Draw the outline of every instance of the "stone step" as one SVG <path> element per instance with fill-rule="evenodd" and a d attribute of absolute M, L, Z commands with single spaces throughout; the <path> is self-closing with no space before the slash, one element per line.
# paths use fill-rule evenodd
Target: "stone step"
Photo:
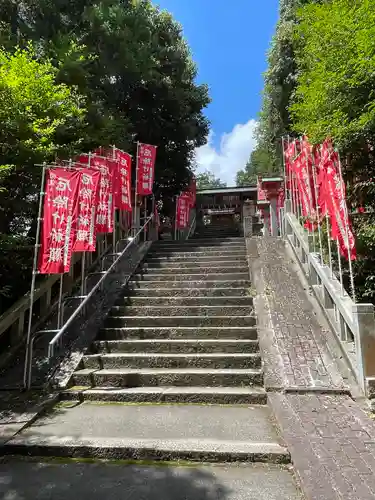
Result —
<path fill-rule="evenodd" d="M 100 330 L 98 338 L 104 341 L 113 340 L 136 339 L 146 340 L 155 339 L 203 339 L 232 339 L 257 340 L 258 336 L 257 332 L 257 328 L 253 326 L 249 327 L 242 325 L 241 326 L 223 327 L 183 327 L 179 326 L 171 327 L 157 327 L 153 326 L 145 327 L 105 327 Z"/>
<path fill-rule="evenodd" d="M 251 405 L 256 404 L 265 405 L 267 402 L 267 394 L 263 387 L 185 387 L 148 387 L 126 388 L 101 387 L 92 389 L 76 388 L 68 389 L 62 392 L 60 396 L 62 400 L 85 401 L 99 401 L 131 403 L 175 403 L 184 404 L 188 403 L 201 404 L 242 404 Z"/>
<path fill-rule="evenodd" d="M 81 369 L 108 369 L 125 368 L 140 369 L 144 368 L 148 369 L 195 368 L 219 369 L 226 368 L 234 369 L 261 368 L 261 361 L 259 353 L 198 353 L 190 354 L 182 353 L 175 354 L 147 353 L 112 353 L 110 354 L 96 354 L 83 356 L 80 365 Z"/>
<path fill-rule="evenodd" d="M 176 276 L 185 275 L 193 275 L 199 272 L 204 275 L 217 274 L 222 272 L 231 273 L 235 274 L 238 273 L 248 272 L 248 266 L 240 263 L 230 266 L 220 265 L 216 265 L 213 262 L 212 265 L 197 266 L 189 267 L 178 266 L 174 267 L 170 266 L 160 267 L 152 267 L 147 264 L 143 264 L 141 268 L 137 270 L 137 275 L 141 274 L 143 276 L 144 274 L 151 275 L 159 275 L 172 274 Z"/>
<path fill-rule="evenodd" d="M 125 387 L 154 386 L 238 386 L 240 387 L 259 386 L 263 385 L 263 372 L 259 369 L 205 369 L 201 368 L 177 369 L 153 369 L 147 368 L 141 369 L 120 368 L 107 370 L 84 369 L 75 371 L 72 378 L 72 386 L 98 387 L 102 386 Z"/>
<path fill-rule="evenodd" d="M 166 281 L 170 282 L 181 281 L 193 282 L 210 280 L 208 281 L 226 281 L 245 280 L 249 280 L 249 271 L 241 272 L 204 272 L 196 273 L 197 269 L 196 268 L 194 273 L 181 273 L 181 270 L 177 275 L 171 272 L 163 273 L 159 269 L 157 273 L 152 272 L 148 272 L 144 274 L 136 274 L 131 281 L 136 283 L 144 281 Z M 222 271 L 226 270 L 220 269 Z"/>
<path fill-rule="evenodd" d="M 252 316 L 175 316 L 110 316 L 106 319 L 105 326 L 110 327 L 175 327 L 179 326 L 184 327 L 192 326 L 197 327 L 210 327 L 215 326 L 219 327 L 244 326 L 256 326 L 256 319 Z"/>
<path fill-rule="evenodd" d="M 158 257 L 152 257 L 147 259 L 146 263 L 152 266 L 160 264 L 165 264 L 174 263 L 178 264 L 182 263 L 191 264 L 203 264 L 206 262 L 211 263 L 212 261 L 220 263 L 227 262 L 241 262 L 247 265 L 247 260 L 245 252 L 240 254 L 236 255 L 229 253 L 226 255 L 209 255 L 205 254 L 201 255 L 183 254 L 176 254 L 172 256 Z"/>
<path fill-rule="evenodd" d="M 119 299 L 116 305 L 119 306 L 131 305 L 136 307 L 141 306 L 184 306 L 186 307 L 195 306 L 252 306 L 253 302 L 253 298 L 249 296 L 231 296 L 215 297 L 197 296 L 193 297 L 183 296 L 168 296 L 164 297 L 158 290 L 158 293 L 149 292 L 149 296 L 131 296 Z"/>
<path fill-rule="evenodd" d="M 221 279 L 213 279 L 211 278 L 203 281 L 198 278 L 202 275 L 195 275 L 195 280 L 189 281 L 184 279 L 182 280 L 157 280 L 159 279 L 151 280 L 133 280 L 129 282 L 127 289 L 132 290 L 159 289 L 167 287 L 171 290 L 174 289 L 207 289 L 211 290 L 216 288 L 223 289 L 223 288 L 232 289 L 235 287 L 243 287 L 247 289 L 250 288 L 251 284 L 249 277 L 249 273 L 243 273 L 243 277 L 240 279 L 225 279 L 226 275 L 220 274 Z"/>
<path fill-rule="evenodd" d="M 232 237 L 228 238 L 200 238 L 199 242 L 195 241 L 189 239 L 184 241 L 166 240 L 161 240 L 152 244 L 156 248 L 169 248 L 181 246 L 187 247 L 190 246 L 195 246 L 198 244 L 210 246 L 218 246 L 225 245 L 229 246 L 236 245 L 245 245 L 245 241 L 243 237 Z"/>
<path fill-rule="evenodd" d="M 245 247 L 237 250 L 214 250 L 206 249 L 194 251 L 193 250 L 187 251 L 173 252 L 160 251 L 156 252 L 151 249 L 148 253 L 147 256 L 148 259 L 182 259 L 180 260 L 189 259 L 203 259 L 201 258 L 210 259 L 214 257 L 225 260 L 228 258 L 246 258 L 246 251 Z"/>
<path fill-rule="evenodd" d="M 93 344 L 91 350 L 94 353 L 139 352 L 150 353 L 201 353 L 199 352 L 210 353 L 222 352 L 229 353 L 254 353 L 259 351 L 259 345 L 258 340 L 228 339 L 138 339 L 118 340 L 96 341 Z"/>
<path fill-rule="evenodd" d="M 189 244 L 180 242 L 178 245 L 174 244 L 162 246 L 152 247 L 151 252 L 153 254 L 158 254 L 165 253 L 172 254 L 184 252 L 211 252 L 215 251 L 238 252 L 243 252 L 247 250 L 244 243 L 239 244 L 237 243 L 233 243 L 230 245 L 222 243 L 214 245 L 212 244 L 206 244 L 201 240 L 188 240 Z"/>
<path fill-rule="evenodd" d="M 144 287 L 146 288 L 129 289 L 128 291 L 131 299 L 136 297 L 143 298 L 148 298 L 151 294 L 154 296 L 175 298 L 176 299 L 185 297 L 198 298 L 222 298 L 229 297 L 233 295 L 240 297 L 249 296 L 249 287 L 239 287 L 217 288 L 173 288 L 156 288 Z"/>
<path fill-rule="evenodd" d="M 211 269 L 226 269 L 227 271 L 232 270 L 237 271 L 237 269 L 244 270 L 248 269 L 248 263 L 245 258 L 230 260 L 217 260 L 212 258 L 203 260 L 193 259 L 186 260 L 181 259 L 177 260 L 159 261 L 152 259 L 147 260 L 146 262 L 142 264 L 141 268 L 148 272 L 151 268 L 155 272 L 161 270 L 165 271 L 167 269 L 173 269 L 173 272 L 178 272 L 176 273 L 184 272 L 185 268 L 189 271 L 195 272 L 193 270 L 202 268 L 202 271 L 205 272 L 205 269 L 211 271 Z"/>
<path fill-rule="evenodd" d="M 111 310 L 111 315 L 116 316 L 165 316 L 169 317 L 174 316 L 209 316 L 247 316 L 252 314 L 254 310 L 252 304 L 247 304 L 243 305 L 187 305 L 183 306 L 179 305 L 162 305 L 130 306 L 113 306 Z"/>

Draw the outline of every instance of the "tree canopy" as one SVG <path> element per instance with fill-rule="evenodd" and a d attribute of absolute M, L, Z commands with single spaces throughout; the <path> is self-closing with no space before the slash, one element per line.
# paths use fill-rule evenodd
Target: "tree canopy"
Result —
<path fill-rule="evenodd" d="M 216 177 L 212 172 L 208 171 L 205 172 L 201 173 L 199 173 L 196 177 L 197 189 L 201 190 L 206 189 L 224 188 L 228 185 L 220 179 Z"/>
<path fill-rule="evenodd" d="M 155 173 L 155 195 L 168 199 L 187 187 L 193 174 L 195 149 L 206 142 L 209 125 L 203 111 L 210 101 L 207 85 L 196 83 L 197 70 L 180 26 L 169 13 L 154 6 L 150 0 L 81 0 L 45 0 L 21 1 L 5 0 L 0 5 L 0 87 L 1 156 L 0 163 L 0 230 L 1 258 L 0 293 L 3 297 L 0 309 L 4 309 L 20 294 L 26 292 L 30 276 L 30 246 L 35 234 L 35 221 L 41 169 L 33 165 L 59 158 L 68 158 L 77 153 L 89 151 L 99 146 L 116 145 L 134 155 L 137 141 L 158 145 Z"/>

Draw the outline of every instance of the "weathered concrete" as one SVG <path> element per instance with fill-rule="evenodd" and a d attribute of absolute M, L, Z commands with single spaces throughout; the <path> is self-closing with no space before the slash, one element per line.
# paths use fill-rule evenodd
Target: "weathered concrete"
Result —
<path fill-rule="evenodd" d="M 256 464 L 248 466 L 237 465 L 227 466 L 178 467 L 125 465 L 120 462 L 87 464 L 81 463 L 26 462 L 17 462 L 13 460 L 0 464 L 0 497 L 11 500 L 44 500 L 48 498 L 55 500 L 65 500 L 69 497 L 85 500 L 235 500 L 302 500 L 302 495 L 294 484 L 293 477 L 288 468 L 278 466 Z"/>
<path fill-rule="evenodd" d="M 251 326 L 211 327 L 183 327 L 179 326 L 171 327 L 157 327 L 153 326 L 149 327 L 136 327 L 105 327 L 100 330 L 98 340 L 135 339 L 198 339 L 244 339 L 257 340 L 257 330 L 256 326 Z"/>

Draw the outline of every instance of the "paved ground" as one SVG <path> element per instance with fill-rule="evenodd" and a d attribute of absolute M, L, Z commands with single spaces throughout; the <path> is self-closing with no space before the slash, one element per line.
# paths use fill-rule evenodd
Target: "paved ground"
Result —
<path fill-rule="evenodd" d="M 280 375 L 284 388 L 304 388 L 335 389 L 340 390 L 346 387 L 333 359 L 327 348 L 327 332 L 320 325 L 303 285 L 292 265 L 290 256 L 285 249 L 283 241 L 269 238 L 259 238 L 257 243 L 259 258 L 259 270 L 263 284 L 263 293 L 268 304 L 270 319 L 270 327 L 273 332 L 275 346 L 281 359 L 283 373 Z"/>
<path fill-rule="evenodd" d="M 269 400 L 287 447 L 290 452 L 295 469 L 301 481 L 301 486 L 308 500 L 375 500 L 375 422 L 348 396 L 340 392 L 347 387 L 338 371 L 336 361 L 328 348 L 329 332 L 322 327 L 301 281 L 281 240 L 259 238 L 255 245 L 254 240 L 249 242 L 249 250 L 253 259 L 253 274 L 258 295 L 256 307 L 263 331 L 260 340 L 266 373 L 266 385 L 286 389 L 286 393 L 269 392 Z"/>
<path fill-rule="evenodd" d="M 295 485 L 294 478 L 288 470 L 280 467 L 267 465 L 240 466 L 205 466 L 199 467 L 133 466 L 99 463 L 95 464 L 79 463 L 58 464 L 11 461 L 0 465 L 0 500 L 65 500 L 72 497 L 82 500 L 258 500 L 302 500 L 301 494 Z"/>

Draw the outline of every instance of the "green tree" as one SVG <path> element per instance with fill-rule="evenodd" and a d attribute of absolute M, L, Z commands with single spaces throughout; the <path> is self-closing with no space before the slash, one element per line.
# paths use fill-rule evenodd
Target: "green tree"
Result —
<path fill-rule="evenodd" d="M 269 175 L 275 173 L 272 161 L 269 152 L 266 148 L 261 146 L 257 146 L 252 152 L 248 161 L 244 169 L 237 172 L 236 179 L 236 185 L 240 187 L 241 186 L 247 186 L 252 184 L 256 184 L 258 176 L 263 175 Z"/>
<path fill-rule="evenodd" d="M 0 180 L 0 285 L 0 309 L 9 304 L 15 294 L 24 292 L 25 285 L 30 279 L 31 250 L 29 236 L 35 220 L 37 195 L 40 190 L 41 168 L 34 165 L 46 161 L 51 161 L 55 156 L 77 147 L 80 139 L 79 132 L 84 125 L 86 111 L 84 98 L 72 87 L 55 83 L 57 70 L 48 60 L 37 62 L 33 51 L 30 47 L 24 50 L 18 49 L 12 54 L 0 49 L 0 137 L 1 149 Z M 62 130 L 68 131 L 71 136 L 70 144 L 59 144 L 59 136 Z M 75 137 L 71 130 L 77 131 Z"/>
<path fill-rule="evenodd" d="M 227 184 L 221 180 L 222 179 L 216 177 L 213 173 L 209 171 L 205 171 L 205 172 L 197 174 L 196 177 L 197 189 L 199 190 L 210 189 L 223 188 L 227 187 Z"/>

